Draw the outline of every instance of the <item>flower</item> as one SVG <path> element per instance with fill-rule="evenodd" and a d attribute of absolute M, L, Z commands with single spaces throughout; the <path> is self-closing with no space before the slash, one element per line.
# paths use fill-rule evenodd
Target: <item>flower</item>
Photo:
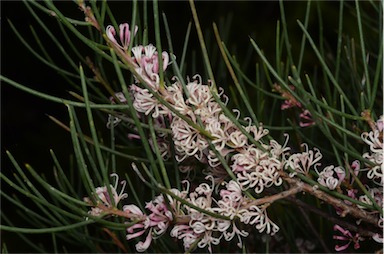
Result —
<path fill-rule="evenodd" d="M 336 224 L 334 226 L 334 230 L 342 233 L 342 235 L 334 235 L 332 239 L 344 241 L 346 243 L 343 245 L 336 245 L 335 248 L 336 251 L 342 251 L 347 249 L 351 243 L 354 243 L 354 249 L 359 249 L 360 247 L 359 241 L 365 240 L 357 233 L 353 236 L 350 232 L 351 231 L 347 230 Z"/>
<path fill-rule="evenodd" d="M 303 142 L 302 146 L 305 147 L 305 152 L 300 153 L 292 154 L 285 163 L 285 169 L 289 168 L 289 167 L 295 171 L 296 172 L 306 175 L 308 174 L 311 167 L 313 167 L 316 169 L 317 166 L 321 164 L 322 163 L 317 163 L 321 160 L 322 156 L 322 155 L 319 149 L 315 148 L 313 150 L 309 150 L 308 145 L 304 143 Z M 295 174 L 290 174 L 291 178 Z"/>
<path fill-rule="evenodd" d="M 299 114 L 300 119 L 301 119 L 299 123 L 300 127 L 308 127 L 316 124 L 314 122 L 311 114 L 309 110 L 305 109 L 302 113 Z"/>
<path fill-rule="evenodd" d="M 274 184 L 277 186 L 281 184 L 282 180 L 279 175 L 278 171 L 282 168 L 282 162 L 278 158 L 269 156 L 268 152 L 264 152 L 252 145 L 244 148 L 236 154 L 231 157 L 232 162 L 233 160 L 232 169 L 236 174 L 238 182 L 242 190 L 246 190 L 253 187 L 256 193 L 261 193 L 264 189 L 273 185 Z"/>
<path fill-rule="evenodd" d="M 374 180 L 378 185 L 383 186 L 384 182 L 383 171 L 384 167 L 383 132 L 383 116 L 381 116 L 375 125 L 373 130 L 369 132 L 365 132 L 360 135 L 362 139 L 370 148 L 370 152 L 363 153 L 363 157 L 371 161 L 373 165 L 366 163 L 366 167 L 365 170 L 368 170 L 367 177 Z"/>
<path fill-rule="evenodd" d="M 255 225 L 255 228 L 261 233 L 265 231 L 266 234 L 274 235 L 279 229 L 279 227 L 268 218 L 266 210 L 266 207 L 260 207 L 253 205 L 247 209 L 243 209 L 242 208 L 240 216 L 240 221 L 246 224 L 253 225 Z"/>
<path fill-rule="evenodd" d="M 193 77 L 194 81 L 187 84 L 186 87 L 188 91 L 188 96 L 187 103 L 195 106 L 198 108 L 206 105 L 212 98 L 212 96 L 208 86 L 202 84 L 202 79 L 200 75 L 196 75 L 194 76 Z"/>
<path fill-rule="evenodd" d="M 108 208 L 117 207 L 118 203 L 123 199 L 128 197 L 128 194 L 124 193 L 125 185 L 126 187 L 126 181 L 124 180 L 119 183 L 123 186 L 118 194 L 117 190 L 119 181 L 119 177 L 116 173 L 112 173 L 110 177 L 115 177 L 115 182 L 114 186 L 110 185 L 110 189 L 112 196 L 113 197 L 111 197 L 107 187 L 105 186 L 101 187 L 97 187 L 95 190 L 95 195 L 97 199 L 97 204 L 92 207 L 91 211 L 88 212 L 96 217 L 105 211 L 105 207 Z M 92 204 L 89 198 L 87 197 L 83 199 L 88 203 Z M 100 201 L 103 206 L 99 207 L 98 205 Z"/>
<path fill-rule="evenodd" d="M 148 202 L 145 207 L 149 211 L 148 215 L 141 211 L 140 208 L 132 204 L 123 206 L 123 211 L 131 215 L 131 220 L 135 223 L 127 228 L 127 232 L 126 239 L 128 240 L 147 234 L 144 242 L 141 241 L 135 245 L 137 252 L 142 252 L 148 249 L 153 239 L 154 239 L 164 234 L 174 219 L 174 215 L 179 216 L 180 208 L 180 203 L 175 200 L 169 195 L 160 195 L 155 197 L 152 201 Z M 185 191 L 181 192 L 176 189 L 169 190 L 174 194 L 184 199 L 186 195 Z M 164 200 L 165 196 L 168 200 Z"/>
<path fill-rule="evenodd" d="M 159 84 L 159 66 L 160 68 L 159 61 L 158 53 L 156 47 L 150 44 L 146 46 L 140 45 L 132 48 L 133 58 L 134 62 L 137 66 L 135 69 L 142 78 L 150 84 Z M 161 54 L 162 64 L 163 71 L 165 71 L 169 63 L 169 56 L 167 52 L 163 51 Z M 157 89 L 156 87 L 153 88 Z"/>
<path fill-rule="evenodd" d="M 295 97 L 288 91 L 282 88 L 280 85 L 274 84 L 273 87 L 276 91 L 280 93 L 285 99 L 285 100 L 281 106 L 281 110 L 284 110 L 295 107 L 301 108 L 302 107 L 301 103 L 297 101 Z M 295 88 L 294 86 L 289 86 L 292 92 L 293 90 L 294 92 Z"/>
<path fill-rule="evenodd" d="M 106 34 L 110 41 L 117 46 L 125 51 L 127 51 L 130 43 L 131 38 L 132 38 L 136 35 L 138 28 L 136 25 L 133 31 L 133 36 L 131 36 L 131 32 L 129 29 L 129 25 L 128 23 L 124 23 L 119 25 L 119 34 L 120 42 L 119 44 L 115 38 L 116 32 L 115 28 L 111 25 L 108 25 L 106 29 Z"/>
<path fill-rule="evenodd" d="M 151 112 L 153 118 L 157 118 L 161 115 L 167 115 L 170 111 L 163 105 L 154 97 L 152 93 L 150 93 L 148 89 L 144 89 L 139 87 L 135 85 L 131 85 L 131 90 L 134 94 L 134 100 L 133 105 L 135 109 L 139 112 L 143 113 L 148 116 Z"/>
<path fill-rule="evenodd" d="M 331 190 L 334 190 L 344 179 L 346 174 L 344 169 L 340 167 L 336 167 L 332 165 L 325 168 L 324 168 L 322 172 L 318 173 L 319 175 L 318 182 L 322 185 L 327 187 Z M 334 174 L 336 174 L 336 177 L 334 177 Z"/>
<path fill-rule="evenodd" d="M 371 188 L 367 187 L 368 190 L 371 196 L 375 201 L 379 207 L 382 207 L 383 205 L 383 189 L 381 188 Z M 370 198 L 366 195 L 363 195 L 359 197 L 359 201 L 360 201 L 369 205 L 372 205 L 372 202 Z M 359 207 L 365 209 L 365 207 L 359 205 Z"/>
<path fill-rule="evenodd" d="M 200 133 L 179 117 L 174 117 L 174 118 L 171 124 L 171 128 L 173 133 L 173 138 L 176 150 L 180 153 L 175 158 L 180 162 L 188 156 L 194 156 L 201 161 L 202 158 L 203 150 L 208 147 L 208 143 L 205 139 Z"/>

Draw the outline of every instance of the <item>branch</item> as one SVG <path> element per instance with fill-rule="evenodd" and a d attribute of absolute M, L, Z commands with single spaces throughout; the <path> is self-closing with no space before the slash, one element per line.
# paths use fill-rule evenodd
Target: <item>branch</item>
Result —
<path fill-rule="evenodd" d="M 285 172 L 280 172 L 283 179 L 289 183 L 295 185 L 301 184 L 300 185 L 303 191 L 308 193 L 324 201 L 329 204 L 342 210 L 341 217 L 345 217 L 348 214 L 363 221 L 367 222 L 371 224 L 378 225 L 378 218 L 371 215 L 365 211 L 347 204 L 342 200 L 335 198 L 324 192 L 308 184 L 304 183 L 297 179 L 289 177 Z"/>

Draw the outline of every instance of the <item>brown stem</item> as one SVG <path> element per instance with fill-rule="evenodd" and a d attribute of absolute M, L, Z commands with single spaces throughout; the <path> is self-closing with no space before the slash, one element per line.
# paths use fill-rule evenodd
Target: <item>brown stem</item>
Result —
<path fill-rule="evenodd" d="M 328 194 L 308 184 L 304 183 L 297 179 L 289 177 L 287 174 L 283 173 L 282 174 L 283 179 L 289 183 L 295 185 L 300 185 L 303 191 L 308 193 L 324 201 L 329 204 L 342 210 L 341 217 L 345 217 L 348 214 L 363 221 L 376 225 L 378 224 L 378 218 L 371 215 L 365 211 L 349 205 L 341 200 L 331 196 Z"/>
<path fill-rule="evenodd" d="M 296 186 L 289 189 L 285 191 L 278 193 L 274 195 L 258 199 L 249 203 L 242 208 L 246 208 L 245 209 L 250 207 L 264 204 L 270 204 L 277 200 L 283 199 L 289 196 L 295 195 L 297 193 L 302 191 L 302 186 L 301 188 L 300 184 L 296 184 Z"/>
<path fill-rule="evenodd" d="M 120 210 L 115 207 L 111 207 L 111 208 L 104 205 L 100 203 L 96 206 L 103 211 L 108 214 L 112 214 L 118 216 L 130 219 L 141 219 L 140 216 L 136 215 L 137 214 L 128 213 L 124 211 Z"/>

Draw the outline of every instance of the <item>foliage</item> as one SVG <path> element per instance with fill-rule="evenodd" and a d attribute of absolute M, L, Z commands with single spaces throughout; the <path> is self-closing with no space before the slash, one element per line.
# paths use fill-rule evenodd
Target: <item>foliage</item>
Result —
<path fill-rule="evenodd" d="M 325 26 L 326 9 L 323 2 L 307 1 L 303 17 L 295 25 L 301 36 L 294 35 L 288 3 L 279 2 L 280 19 L 277 23 L 273 51 L 265 52 L 251 35 L 248 50 L 236 48 L 236 41 L 231 41 L 228 21 L 224 21 L 203 32 L 195 2 L 189 1 L 193 21 L 185 30 L 185 34 L 176 36 L 170 29 L 166 13 L 160 13 L 158 1 L 129 2 L 130 22 L 120 24 L 113 14 L 112 3 L 105 1 L 78 1 L 73 5 L 79 8 L 77 14 L 63 12 L 54 1 L 25 1 L 25 6 L 61 54 L 60 60 L 52 57 L 33 27 L 35 46 L 25 40 L 10 19 L 9 24 L 22 43 L 42 62 L 57 71 L 58 77 L 67 83 L 71 90 L 68 98 L 58 97 L 17 82 L 1 74 L 2 83 L 43 99 L 65 105 L 69 118 L 68 122 L 53 116 L 48 117 L 69 134 L 73 145 L 73 155 L 68 167 L 63 165 L 52 150 L 53 170 L 46 177 L 28 164 L 21 166 L 9 150 L 5 153 L 14 168 L 4 168 L 0 174 L 3 190 L 5 184 L 12 190 L 1 192 L 2 201 L 14 208 L 25 222 L 10 217 L 10 211 L 3 204 L 1 229 L 6 234 L 15 234 L 35 252 L 182 252 L 289 252 L 376 251 L 382 242 L 383 212 L 382 205 L 383 165 L 382 68 L 382 5 L 373 1 L 338 2 L 334 16 L 338 17 L 334 27 Z M 57 30 L 50 30 L 42 19 L 43 14 L 57 20 Z M 201 49 L 201 59 L 191 47 L 190 41 L 194 39 L 193 26 Z M 337 38 L 329 41 L 324 33 L 331 28 L 337 31 Z M 48 244 L 30 239 L 33 234 L 43 235 Z M 7 241 L 2 243 L 3 252 L 12 251 Z M 348 31 L 347 21 L 353 21 L 355 30 Z M 173 48 L 181 48 L 181 55 Z"/>

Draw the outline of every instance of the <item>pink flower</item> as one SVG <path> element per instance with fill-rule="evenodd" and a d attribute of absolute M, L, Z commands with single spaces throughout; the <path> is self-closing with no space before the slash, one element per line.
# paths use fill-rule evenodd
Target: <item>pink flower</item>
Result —
<path fill-rule="evenodd" d="M 302 108 L 302 107 L 301 103 L 296 100 L 296 98 L 289 92 L 295 90 L 295 88 L 294 86 L 290 86 L 290 90 L 285 90 L 280 86 L 276 84 L 274 85 L 274 89 L 278 92 L 286 99 L 281 106 L 281 110 L 284 110 L 295 107 Z"/>
<path fill-rule="evenodd" d="M 106 34 L 107 36 L 115 45 L 124 50 L 127 51 L 130 43 L 131 37 L 131 32 L 129 29 L 129 25 L 128 23 L 124 23 L 119 25 L 120 38 L 120 42 L 119 44 L 115 38 L 116 32 L 115 28 L 111 25 L 107 26 L 106 30 Z M 135 34 L 136 35 L 138 28 L 136 25 L 133 32 L 134 33 L 132 37 L 133 38 Z"/>
<path fill-rule="evenodd" d="M 308 127 L 316 124 L 315 123 L 314 121 L 313 121 L 311 113 L 307 110 L 304 110 L 299 116 L 301 120 L 299 123 L 300 127 Z"/>
<path fill-rule="evenodd" d="M 120 201 L 128 196 L 124 191 L 126 185 L 126 181 L 122 181 L 119 183 L 123 186 L 118 194 L 117 190 L 119 181 L 119 178 L 117 174 L 114 173 L 110 175 L 115 178 L 115 183 L 114 185 L 110 185 L 110 193 L 108 190 L 107 186 L 99 187 L 96 188 L 94 193 L 98 202 L 95 204 L 91 201 L 89 197 L 84 197 L 84 201 L 93 206 L 89 212 L 88 213 L 94 216 L 98 216 L 102 214 L 106 209 L 105 207 L 109 208 L 116 207 Z M 99 204 L 101 204 L 104 206 L 99 206 Z M 112 194 L 112 196 L 109 195 Z"/>
<path fill-rule="evenodd" d="M 144 47 L 140 45 L 132 48 L 132 52 L 134 56 L 134 60 L 137 65 L 136 71 L 141 75 L 143 79 L 147 78 L 157 84 L 159 83 L 159 60 L 158 53 L 155 47 L 151 44 Z M 165 71 L 169 63 L 169 57 L 168 53 L 164 51 L 161 54 L 162 63 L 163 71 Z"/>
<path fill-rule="evenodd" d="M 355 236 L 352 235 L 349 230 L 344 229 L 338 225 L 336 223 L 334 226 L 334 230 L 342 233 L 342 235 L 334 235 L 332 239 L 344 241 L 346 243 L 343 245 L 336 245 L 335 248 L 336 251 L 342 251 L 347 249 L 352 242 L 354 243 L 354 249 L 359 249 L 360 247 L 359 241 L 364 240 L 364 239 L 360 237 L 358 233 L 355 234 Z"/>

